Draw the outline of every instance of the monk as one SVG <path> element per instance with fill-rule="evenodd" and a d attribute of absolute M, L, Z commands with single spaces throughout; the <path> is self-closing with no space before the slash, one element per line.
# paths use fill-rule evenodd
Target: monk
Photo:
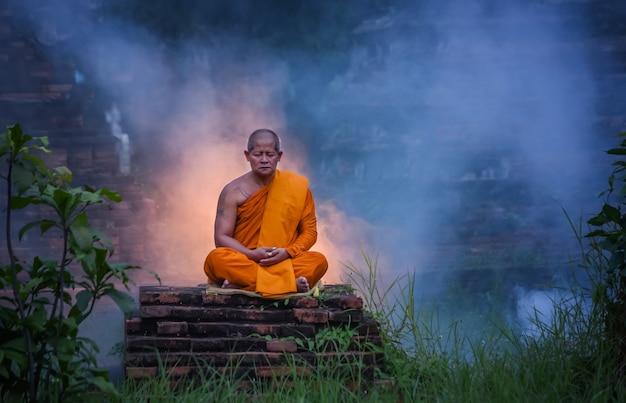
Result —
<path fill-rule="evenodd" d="M 228 183 L 221 192 L 218 201 L 214 232 L 215 247 L 205 259 L 204 270 L 210 283 L 220 285 L 224 288 L 237 288 L 258 293 L 267 298 L 278 297 L 297 292 L 307 292 L 323 277 L 329 265 L 323 254 L 309 250 L 317 240 L 317 227 L 314 200 L 306 178 L 294 173 L 276 169 L 283 153 L 278 135 L 269 129 L 259 129 L 250 134 L 244 155 L 250 166 L 250 171 Z"/>

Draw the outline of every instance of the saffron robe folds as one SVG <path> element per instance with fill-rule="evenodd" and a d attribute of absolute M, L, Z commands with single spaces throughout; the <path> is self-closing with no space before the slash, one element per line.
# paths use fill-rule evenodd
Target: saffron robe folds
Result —
<path fill-rule="evenodd" d="M 243 245 L 250 249 L 265 246 L 273 246 L 286 249 L 291 258 L 271 266 L 261 266 L 241 253 L 231 248 L 219 247 L 211 251 L 205 261 L 204 270 L 210 281 L 219 284 L 225 280 L 248 291 L 255 291 L 266 297 L 278 296 L 296 292 L 295 278 L 305 276 L 311 286 L 315 285 L 326 271 L 328 265 L 326 259 L 321 253 L 309 251 L 317 239 L 316 219 L 314 201 L 306 178 L 290 172 L 277 170 L 273 180 L 247 199 L 237 210 L 237 217 L 233 237 Z"/>

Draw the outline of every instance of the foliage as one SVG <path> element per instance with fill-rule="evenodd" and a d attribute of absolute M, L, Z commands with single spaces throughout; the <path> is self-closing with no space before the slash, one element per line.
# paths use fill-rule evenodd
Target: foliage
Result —
<path fill-rule="evenodd" d="M 594 268 L 597 272 L 598 280 L 595 284 L 594 295 L 594 303 L 599 306 L 605 314 L 605 323 L 607 335 L 612 341 L 615 352 L 622 360 L 626 360 L 626 158 L 626 138 L 623 138 L 619 147 L 608 150 L 607 154 L 618 157 L 613 164 L 614 168 L 608 179 L 608 189 L 599 195 L 605 199 L 600 212 L 587 221 L 590 226 L 596 228 L 585 235 L 590 241 L 585 258 L 586 268 Z M 617 137 L 626 137 L 625 131 Z"/>
<path fill-rule="evenodd" d="M 72 174 L 66 167 L 49 169 L 39 155 L 49 154 L 47 137 L 35 138 L 23 132 L 18 124 L 8 127 L 0 139 L 0 155 L 2 159 L 2 178 L 7 184 L 7 201 L 5 230 L 9 262 L 0 264 L 1 305 L 0 310 L 0 391 L 3 400 L 20 399 L 53 401 L 62 400 L 93 387 L 111 393 L 116 393 L 106 371 L 97 367 L 96 356 L 98 348 L 94 341 L 79 336 L 79 326 L 91 313 L 97 300 L 109 296 L 125 313 L 130 313 L 133 301 L 129 295 L 115 288 L 121 283 L 128 291 L 129 271 L 139 267 L 123 263 L 113 263 L 109 261 L 115 249 L 107 236 L 89 223 L 86 211 L 90 206 L 121 200 L 118 194 L 103 188 L 98 190 L 86 186 L 79 188 L 71 186 Z M 17 255 L 12 239 L 14 235 L 12 223 L 14 211 L 32 208 L 39 218 L 22 226 L 16 235 L 21 242 L 29 233 L 38 230 L 41 237 L 57 238 L 61 240 L 58 258 L 36 256 L 30 261 Z"/>

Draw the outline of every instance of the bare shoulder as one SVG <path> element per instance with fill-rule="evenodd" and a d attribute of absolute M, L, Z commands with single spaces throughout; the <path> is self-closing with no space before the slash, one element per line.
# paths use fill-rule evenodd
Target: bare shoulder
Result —
<path fill-rule="evenodd" d="M 244 203 L 254 192 L 254 187 L 252 182 L 247 174 L 245 174 L 228 183 L 223 189 L 220 195 L 220 202 L 230 204 L 236 205 L 237 207 Z"/>

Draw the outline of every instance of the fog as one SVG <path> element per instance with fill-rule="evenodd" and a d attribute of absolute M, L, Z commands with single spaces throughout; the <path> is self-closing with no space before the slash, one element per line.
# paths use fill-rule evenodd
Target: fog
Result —
<path fill-rule="evenodd" d="M 168 14 L 163 2 L 156 2 L 154 12 L 164 32 L 182 15 L 210 15 L 214 25 L 203 25 L 199 16 L 188 25 L 201 34 L 188 36 L 182 26 L 175 42 L 161 38 L 146 25 L 104 11 L 124 2 L 15 2 L 14 9 L 24 32 L 32 32 L 45 47 L 51 47 L 75 60 L 81 85 L 95 86 L 99 93 L 91 111 L 106 128 L 105 113 L 115 103 L 121 112 L 121 129 L 128 134 L 132 150 L 132 174 L 147 184 L 147 197 L 154 198 L 158 215 L 150 238 L 156 270 L 167 285 L 203 284 L 202 261 L 213 245 L 212 232 L 217 196 L 224 184 L 248 170 L 243 152 L 248 134 L 261 126 L 276 130 L 282 138 L 285 153 L 279 167 L 309 176 L 319 215 L 319 240 L 314 248 L 327 254 L 331 266 L 325 282 L 348 281 L 345 264 L 368 270 L 361 254 L 377 259 L 385 279 L 416 272 L 418 285 L 429 296 L 440 298 L 453 285 L 484 293 L 499 279 L 518 290 L 549 286 L 563 276 L 577 244 L 561 208 L 575 216 L 593 213 L 607 170 L 603 154 L 622 124 L 604 124 L 599 98 L 620 91 L 597 74 L 597 68 L 610 62 L 592 38 L 593 22 L 584 2 L 522 1 L 497 2 L 452 0 L 412 2 L 348 2 L 349 7 L 309 5 L 314 18 L 306 19 L 306 12 L 282 19 L 292 7 L 278 2 L 192 2 L 168 7 L 197 7 L 181 14 Z M 325 30 L 338 37 L 336 44 L 324 37 Z M 313 33 L 300 39 L 303 30 L 289 31 L 303 26 Z M 321 41 L 318 50 L 310 43 L 317 38 Z"/>

